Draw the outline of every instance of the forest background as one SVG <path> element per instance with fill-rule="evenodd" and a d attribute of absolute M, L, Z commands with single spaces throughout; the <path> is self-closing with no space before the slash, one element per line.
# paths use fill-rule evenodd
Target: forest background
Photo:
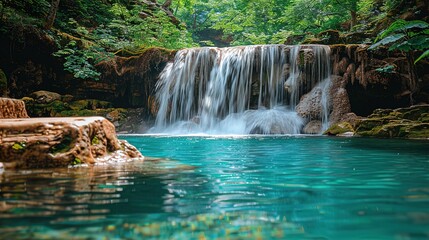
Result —
<path fill-rule="evenodd" d="M 77 78 L 88 79 L 97 79 L 100 74 L 93 65 L 115 56 L 135 54 L 151 47 L 160 47 L 170 49 L 178 49 L 199 46 L 217 46 L 221 47 L 254 44 L 279 44 L 318 43 L 314 40 L 332 37 L 323 33 L 327 30 L 333 30 L 343 34 L 359 34 L 359 39 L 356 43 L 373 43 L 377 35 L 392 22 L 403 7 L 405 1 L 397 0 L 322 0 L 318 1 L 308 0 L 169 0 L 165 1 L 125 0 L 30 0 L 24 1 L 0 0 L 0 34 L 7 34 L 19 43 L 20 26 L 23 30 L 27 24 L 43 29 L 56 41 L 57 49 L 54 55 L 64 60 L 64 68 Z M 419 43 L 419 50 L 427 49 L 428 41 Z M 419 14 L 417 8 L 415 14 Z"/>

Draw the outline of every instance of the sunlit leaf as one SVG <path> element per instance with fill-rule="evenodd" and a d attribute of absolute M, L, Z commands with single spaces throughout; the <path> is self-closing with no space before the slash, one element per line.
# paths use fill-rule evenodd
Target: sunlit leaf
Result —
<path fill-rule="evenodd" d="M 423 54 L 416 59 L 414 63 L 416 63 L 425 58 L 428 58 L 429 56 L 429 50 L 426 50 Z"/>
<path fill-rule="evenodd" d="M 378 42 L 370 46 L 369 49 L 372 50 L 377 48 L 383 45 L 387 45 L 395 42 L 398 41 L 406 36 L 406 35 L 402 33 L 398 33 L 384 38 Z"/>

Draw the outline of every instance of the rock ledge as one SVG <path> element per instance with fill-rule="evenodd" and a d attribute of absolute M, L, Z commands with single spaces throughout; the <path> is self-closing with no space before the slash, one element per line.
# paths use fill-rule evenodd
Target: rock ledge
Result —
<path fill-rule="evenodd" d="M 64 167 L 85 164 L 91 164 L 122 161 L 128 161 L 134 159 L 142 159 L 144 158 L 136 148 L 125 141 L 117 139 L 114 125 L 103 117 L 71 117 L 67 118 L 38 118 L 16 119 L 3 119 L 0 123 L 0 166 L 2 165 L 6 168 L 39 168 Z"/>

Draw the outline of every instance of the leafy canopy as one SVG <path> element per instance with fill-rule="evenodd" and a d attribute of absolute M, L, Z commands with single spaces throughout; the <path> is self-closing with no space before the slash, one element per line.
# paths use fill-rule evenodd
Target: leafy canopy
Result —
<path fill-rule="evenodd" d="M 416 59 L 415 63 L 419 61 L 424 58 L 429 56 L 429 24 L 425 22 L 420 20 L 408 21 L 400 19 L 394 22 L 386 29 L 379 34 L 375 40 L 376 43 L 372 44 L 369 49 L 376 49 L 382 46 L 389 46 L 389 51 L 396 50 L 407 52 L 416 51 L 425 51 L 421 56 Z"/>

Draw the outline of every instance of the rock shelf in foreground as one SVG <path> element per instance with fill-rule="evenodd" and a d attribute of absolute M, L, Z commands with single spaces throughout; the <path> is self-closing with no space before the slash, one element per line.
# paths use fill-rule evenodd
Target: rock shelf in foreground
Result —
<path fill-rule="evenodd" d="M 70 117 L 68 118 L 46 118 L 2 119 L 0 122 L 0 165 L 6 168 L 39 168 L 62 167 L 71 166 L 81 164 L 91 164 L 124 161 L 144 158 L 136 148 L 125 141 L 117 139 L 114 125 L 106 119 L 102 117 Z"/>

